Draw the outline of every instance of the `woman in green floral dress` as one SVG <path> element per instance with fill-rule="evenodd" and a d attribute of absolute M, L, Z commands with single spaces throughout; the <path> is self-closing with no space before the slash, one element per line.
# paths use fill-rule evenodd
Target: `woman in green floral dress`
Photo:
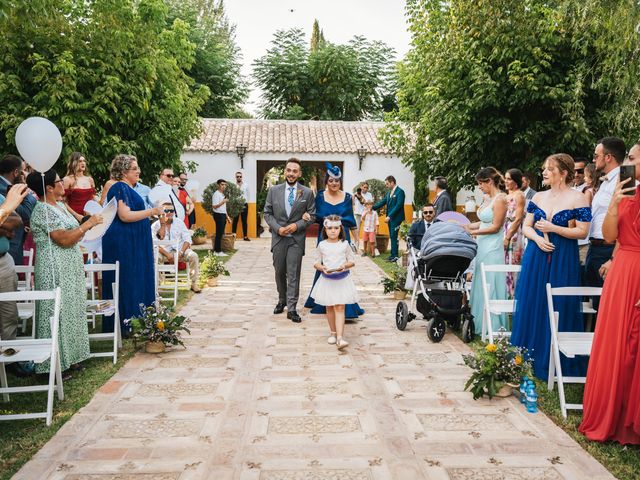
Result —
<path fill-rule="evenodd" d="M 89 343 L 86 313 L 86 285 L 82 254 L 77 243 L 81 240 L 88 229 L 103 221 L 99 215 L 91 217 L 81 225 L 68 211 L 62 200 L 64 193 L 62 181 L 53 169 L 44 174 L 45 191 L 43 192 L 42 174 L 33 171 L 27 178 L 27 185 L 40 197 L 31 216 L 31 227 L 36 245 L 35 272 L 35 290 L 52 290 L 60 285 L 61 291 L 61 304 L 59 338 L 60 360 L 62 372 L 89 357 Z M 53 314 L 53 301 L 42 301 L 37 303 L 36 314 L 36 338 L 51 338 L 50 318 Z M 36 365 L 36 373 L 45 373 L 49 371 L 49 361 Z M 52 237 L 49 243 L 48 231 Z"/>

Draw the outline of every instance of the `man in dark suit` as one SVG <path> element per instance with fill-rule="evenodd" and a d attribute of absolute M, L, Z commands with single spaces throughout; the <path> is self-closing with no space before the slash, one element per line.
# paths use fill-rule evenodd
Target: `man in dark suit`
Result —
<path fill-rule="evenodd" d="M 422 209 L 422 218 L 417 220 L 411 225 L 408 236 L 411 245 L 418 250 L 420 250 L 422 239 L 428 228 L 434 223 L 435 217 L 435 212 L 434 205 L 428 202 Z"/>
<path fill-rule="evenodd" d="M 25 228 L 29 225 L 32 212 L 37 202 L 36 197 L 29 192 L 15 211 L 20 217 L 23 222 L 13 230 L 13 236 L 10 240 L 10 246 L 9 253 L 13 259 L 15 265 L 23 265 L 23 251 L 25 232 Z M 17 183 L 24 183 L 26 179 L 24 173 L 26 169 L 26 164 L 22 158 L 15 155 L 8 154 L 0 162 L 0 195 L 6 197 L 8 189 L 13 185 Z"/>
<path fill-rule="evenodd" d="M 270 227 L 272 236 L 271 252 L 272 252 L 278 296 L 278 302 L 274 310 L 274 314 L 282 313 L 287 306 L 287 318 L 296 323 L 301 323 L 301 318 L 297 312 L 297 307 L 299 292 L 301 265 L 305 250 L 305 234 L 307 227 L 315 221 L 315 199 L 312 191 L 298 182 L 302 174 L 300 160 L 292 158 L 285 163 L 285 182 L 270 188 L 267 194 L 264 210 L 264 219 Z"/>
<path fill-rule="evenodd" d="M 434 204 L 435 213 L 435 217 L 446 211 L 452 211 L 454 210 L 452 201 L 451 196 L 447 190 L 448 186 L 446 178 L 441 176 L 435 177 L 435 186 L 436 198 Z"/>
<path fill-rule="evenodd" d="M 401 188 L 397 186 L 395 177 L 390 175 L 385 180 L 385 185 L 389 190 L 385 197 L 374 204 L 373 208 L 376 210 L 386 207 L 386 217 L 385 222 L 388 223 L 390 239 L 391 239 L 391 253 L 388 261 L 395 262 L 398 260 L 398 230 L 400 225 L 405 219 L 404 211 L 405 193 Z"/>

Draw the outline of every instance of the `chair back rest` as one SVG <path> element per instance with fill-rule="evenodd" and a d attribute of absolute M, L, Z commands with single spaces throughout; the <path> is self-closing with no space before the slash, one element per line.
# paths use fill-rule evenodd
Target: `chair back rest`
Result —
<path fill-rule="evenodd" d="M 84 265 L 84 269 L 87 274 L 92 275 L 95 273 L 100 272 L 113 271 L 115 274 L 115 279 L 114 283 L 119 289 L 119 260 L 114 263 L 108 263 L 86 264 Z M 113 294 L 115 302 L 115 307 L 118 308 L 118 302 L 117 304 L 119 294 L 118 289 L 114 287 Z"/>
<path fill-rule="evenodd" d="M 598 287 L 584 287 L 580 286 L 570 287 L 557 287 L 553 288 L 549 282 L 546 286 L 548 313 L 551 331 L 552 341 L 557 344 L 558 323 L 559 319 L 559 312 L 555 311 L 553 303 L 553 296 L 572 296 L 576 297 L 593 296 L 601 296 L 602 288 Z"/>
<path fill-rule="evenodd" d="M 484 264 L 484 261 L 481 265 L 485 272 L 495 272 L 512 273 L 516 273 L 521 272 L 521 265 L 501 264 Z"/>
<path fill-rule="evenodd" d="M 26 266 L 33 266 L 34 262 L 34 252 L 33 248 L 28 250 L 23 250 L 23 258 L 26 258 L 27 260 Z"/>
<path fill-rule="evenodd" d="M 167 240 L 153 239 L 154 247 L 154 254 L 158 256 L 155 258 L 157 266 L 159 255 L 160 257 L 159 247 L 174 246 L 174 261 L 173 263 L 177 272 L 179 270 L 178 265 L 178 257 L 175 253 L 179 252 L 180 243 L 179 239 L 173 240 Z"/>
<path fill-rule="evenodd" d="M 18 279 L 25 282 L 25 290 L 30 290 L 33 285 L 32 281 L 35 270 L 35 267 L 32 265 L 17 265 L 14 267 L 16 275 L 21 276 L 19 275 L 24 275 L 24 280 Z"/>

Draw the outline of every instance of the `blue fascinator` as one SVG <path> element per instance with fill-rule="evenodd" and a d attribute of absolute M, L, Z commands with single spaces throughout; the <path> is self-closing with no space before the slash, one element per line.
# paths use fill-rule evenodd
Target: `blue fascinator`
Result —
<path fill-rule="evenodd" d="M 334 166 L 329 162 L 325 162 L 325 164 L 327 168 L 327 173 L 329 177 L 336 178 L 341 178 L 342 174 L 340 169 L 338 166 Z"/>

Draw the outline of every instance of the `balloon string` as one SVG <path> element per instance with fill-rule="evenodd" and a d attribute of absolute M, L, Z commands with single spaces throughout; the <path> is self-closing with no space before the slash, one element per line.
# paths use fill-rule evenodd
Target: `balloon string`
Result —
<path fill-rule="evenodd" d="M 49 219 L 46 197 L 45 174 L 41 173 L 42 182 L 43 190 L 43 202 L 45 206 L 44 210 L 45 216 L 45 222 L 47 226 L 47 232 L 48 244 L 51 257 L 52 259 L 56 258 L 54 256 L 52 241 L 51 236 L 51 228 L 49 223 Z M 57 281 L 56 274 L 56 268 L 52 268 L 52 274 L 53 278 L 54 288 L 59 286 Z M 59 267 L 57 260 L 54 260 L 58 267 Z"/>

